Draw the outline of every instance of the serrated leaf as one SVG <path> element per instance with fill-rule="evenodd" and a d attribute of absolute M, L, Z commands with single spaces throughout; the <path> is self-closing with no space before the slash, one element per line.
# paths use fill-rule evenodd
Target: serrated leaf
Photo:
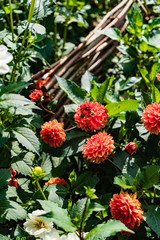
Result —
<path fill-rule="evenodd" d="M 117 115 L 118 114 L 122 112 L 125 112 L 131 110 L 136 110 L 139 106 L 139 102 L 136 100 L 126 100 L 116 103 L 111 103 L 105 106 L 105 107 L 108 111 L 107 115 L 109 116 L 107 117 L 112 117 Z"/>
<path fill-rule="evenodd" d="M 23 106 L 31 104 L 31 101 L 25 98 L 25 97 L 18 94 L 6 94 L 8 93 L 4 94 L 1 96 L 0 97 L 0 108 L 2 109 L 6 109 L 10 107 L 23 107 Z"/>
<path fill-rule="evenodd" d="M 42 216 L 40 217 L 43 219 L 47 221 L 54 222 L 55 224 L 63 229 L 68 232 L 73 232 L 77 229 L 76 228 L 72 222 L 68 215 L 67 210 L 60 207 L 55 203 L 50 201 L 40 200 L 39 201 L 42 207 L 46 212 L 47 214 L 48 212 L 50 217 Z"/>
<path fill-rule="evenodd" d="M 22 220 L 26 218 L 27 216 L 27 214 L 25 210 L 17 203 L 13 201 L 2 201 L 4 202 L 0 202 L 0 216 L 1 214 L 0 222 L 6 222 L 6 220 L 10 221 L 11 220 L 17 221 L 18 220 Z"/>
<path fill-rule="evenodd" d="M 84 75 L 82 75 L 81 82 L 81 88 L 85 90 L 89 93 L 90 93 L 91 87 L 91 81 L 95 80 L 94 79 L 94 78 L 93 74 L 87 71 L 86 71 Z"/>
<path fill-rule="evenodd" d="M 134 186 L 130 186 L 128 181 L 127 180 L 124 176 L 115 176 L 114 179 L 114 184 L 115 184 L 125 189 L 134 189 L 135 187 Z"/>
<path fill-rule="evenodd" d="M 6 142 L 7 142 L 10 137 L 10 133 L 6 131 L 5 131 L 3 128 L 1 132 L 0 130 L 1 139 L 0 137 L 0 148 L 2 148 Z"/>
<path fill-rule="evenodd" d="M 24 82 L 19 82 L 17 83 L 18 82 L 10 84 L 7 86 L 3 87 L 0 91 L 0 96 L 5 93 L 14 92 L 20 91 L 21 90 L 26 87 L 27 87 L 32 83 Z"/>
<path fill-rule="evenodd" d="M 150 81 L 154 82 L 154 81 L 156 78 L 156 76 L 160 69 L 160 63 L 156 62 L 158 63 L 154 63 L 149 74 Z"/>
<path fill-rule="evenodd" d="M 159 228 L 160 224 L 160 208 L 156 206 L 148 206 L 148 211 L 145 213 L 144 214 L 145 220 L 149 227 L 156 233 L 159 238 L 160 236 L 160 226 Z"/>
<path fill-rule="evenodd" d="M 26 176 L 27 175 L 31 172 L 31 167 L 33 163 L 32 159 L 34 158 L 34 154 L 31 152 L 26 152 L 28 153 L 22 152 L 20 155 L 13 157 L 12 164 L 11 163 L 12 168 L 18 170 L 16 171 Z"/>
<path fill-rule="evenodd" d="M 93 32 L 98 34 L 102 34 L 111 38 L 111 39 L 120 41 L 122 38 L 122 36 L 120 30 L 116 28 L 107 28 L 109 29 L 99 30 L 94 30 Z"/>
<path fill-rule="evenodd" d="M 82 89 L 76 84 L 73 82 L 69 80 L 66 80 L 60 77 L 56 76 L 56 78 L 58 82 L 59 85 L 64 92 L 68 95 L 69 99 L 73 101 L 75 104 L 79 105 L 85 102 L 86 100 L 86 91 Z"/>
<path fill-rule="evenodd" d="M 78 193 L 82 193 L 86 192 L 84 190 L 84 186 L 88 186 L 86 187 L 91 186 L 89 187 L 94 188 L 97 183 L 98 183 L 99 179 L 97 176 L 93 176 L 93 173 L 88 171 L 83 173 L 77 178 L 76 182 L 73 187 L 73 191 L 80 192 Z"/>
<path fill-rule="evenodd" d="M 52 164 L 50 158 L 48 154 L 43 153 L 42 157 L 42 161 L 41 166 L 46 175 L 49 174 L 52 169 Z"/>
<path fill-rule="evenodd" d="M 135 85 L 135 84 L 141 80 L 141 77 L 129 77 L 120 87 L 119 91 L 123 91 L 128 89 Z"/>
<path fill-rule="evenodd" d="M 155 102 L 159 103 L 160 101 L 160 93 L 158 89 L 158 87 L 157 89 L 154 85 L 152 89 L 153 102 Z"/>
<path fill-rule="evenodd" d="M 47 148 L 46 151 L 50 153 L 52 156 L 57 157 L 68 157 L 74 155 L 75 155 L 80 152 L 81 152 L 84 144 L 86 140 L 86 137 L 82 137 L 76 136 L 78 137 L 68 141 L 65 141 L 62 145 L 62 146 L 57 148 L 53 150 L 51 148 Z"/>
<path fill-rule="evenodd" d="M 138 173 L 134 181 L 134 182 L 142 185 L 144 189 L 146 189 L 150 188 L 155 184 L 158 182 L 160 170 L 160 166 L 152 165 L 150 166 L 144 167 L 143 170 Z"/>
<path fill-rule="evenodd" d="M 19 142 L 21 144 L 27 149 L 30 151 L 37 153 L 39 156 L 39 151 L 40 143 L 34 132 L 28 128 L 24 127 L 18 127 L 16 128 L 12 131 L 12 132 L 14 136 Z"/>
<path fill-rule="evenodd" d="M 89 232 L 85 238 L 87 240 L 95 240 L 99 239 L 104 240 L 108 237 L 115 236 L 117 232 L 126 231 L 131 233 L 135 233 L 129 229 L 121 222 L 117 220 L 110 220 L 105 224 L 99 224 Z"/>
<path fill-rule="evenodd" d="M 10 169 L 0 169 L 0 189 L 1 189 L 6 185 L 8 184 L 8 180 L 11 178 L 11 174 Z"/>

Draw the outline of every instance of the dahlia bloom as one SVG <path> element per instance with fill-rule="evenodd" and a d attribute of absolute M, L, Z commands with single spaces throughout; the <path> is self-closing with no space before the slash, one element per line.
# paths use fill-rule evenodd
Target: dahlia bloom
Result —
<path fill-rule="evenodd" d="M 130 229 L 134 231 L 136 231 L 140 224 L 143 220 L 143 212 L 141 208 L 141 204 L 137 198 L 137 194 L 129 194 L 126 192 L 121 191 L 120 194 L 114 194 L 113 197 L 110 202 L 111 213 L 114 219 L 119 220 L 123 223 Z"/>
<path fill-rule="evenodd" d="M 31 101 L 36 102 L 43 96 L 43 92 L 40 90 L 35 89 L 34 92 L 32 92 L 29 96 L 31 99 Z"/>
<path fill-rule="evenodd" d="M 7 64 L 12 61 L 13 57 L 11 53 L 8 52 L 8 48 L 6 46 L 2 45 L 0 45 L 0 75 L 6 74 L 6 73 L 10 72 L 10 69 L 8 65 Z"/>
<path fill-rule="evenodd" d="M 74 114 L 74 118 L 78 125 L 77 126 L 83 130 L 93 132 L 94 130 L 98 130 L 105 127 L 105 125 L 107 121 L 108 116 L 107 113 L 107 109 L 105 109 L 103 105 L 101 105 L 96 102 L 91 102 L 87 101 L 83 104 L 79 105 L 77 109 L 76 108 L 76 113 Z"/>
<path fill-rule="evenodd" d="M 8 182 L 9 187 L 10 186 L 14 186 L 14 187 L 18 188 L 19 186 L 17 179 L 13 177 L 14 178 L 11 178 Z"/>
<path fill-rule="evenodd" d="M 17 179 L 14 177 L 17 175 L 17 171 L 12 169 L 11 167 L 11 178 L 8 182 L 9 187 L 10 186 L 13 186 L 17 188 L 19 187 L 19 185 Z"/>
<path fill-rule="evenodd" d="M 43 87 L 41 86 L 44 86 L 48 81 L 48 79 L 42 80 L 43 79 L 38 79 L 36 83 L 35 84 L 35 88 L 39 90 Z"/>
<path fill-rule="evenodd" d="M 45 183 L 44 187 L 54 184 L 58 184 L 62 186 L 66 186 L 67 182 L 63 179 L 61 179 L 58 177 L 54 178 L 52 178 L 47 182 Z"/>
<path fill-rule="evenodd" d="M 53 228 L 53 223 L 49 222 L 47 222 L 38 217 L 46 213 L 46 212 L 42 210 L 35 210 L 37 211 L 33 211 L 31 215 L 31 213 L 28 214 L 29 217 L 24 224 L 24 228 L 26 232 L 27 232 L 31 235 L 35 236 L 36 237 L 40 237 L 45 233 L 46 233 L 50 232 Z"/>
<path fill-rule="evenodd" d="M 157 80 L 160 81 L 160 74 L 157 74 Z"/>
<path fill-rule="evenodd" d="M 112 140 L 112 136 L 111 136 L 106 133 L 99 132 L 98 134 L 92 136 L 86 143 L 83 147 L 82 152 L 84 154 L 83 156 L 84 158 L 87 157 L 87 160 L 90 160 L 90 162 L 94 162 L 98 164 L 105 161 L 115 147 L 113 144 L 114 144 L 114 141 Z"/>
<path fill-rule="evenodd" d="M 42 130 L 40 131 L 40 135 L 45 143 L 49 144 L 52 147 L 57 148 L 55 147 L 60 147 L 65 140 L 65 136 L 64 130 L 61 123 L 57 123 L 59 122 L 55 119 L 54 120 L 47 122 L 46 122 L 41 126 Z"/>
<path fill-rule="evenodd" d="M 142 114 L 142 119 L 141 119 L 144 123 L 144 125 L 146 129 L 147 130 L 152 134 L 154 131 L 156 135 L 158 135 L 160 130 L 160 103 L 159 105 L 156 101 L 155 103 L 148 105 Z"/>
<path fill-rule="evenodd" d="M 129 142 L 125 147 L 126 151 L 131 155 L 136 152 L 137 148 L 137 146 L 135 142 Z"/>

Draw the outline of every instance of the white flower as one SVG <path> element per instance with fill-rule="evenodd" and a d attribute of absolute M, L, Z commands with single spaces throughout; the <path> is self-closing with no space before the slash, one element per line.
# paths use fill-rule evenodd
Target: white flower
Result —
<path fill-rule="evenodd" d="M 61 240 L 80 240 L 80 239 L 77 234 L 76 232 L 72 232 L 74 233 L 70 233 L 67 235 L 62 235 L 60 239 Z M 88 233 L 88 232 L 86 233 L 82 233 L 83 239 Z"/>
<path fill-rule="evenodd" d="M 10 69 L 7 64 L 7 63 L 11 62 L 13 58 L 12 54 L 8 52 L 8 48 L 6 46 L 2 45 L 0 45 L 0 75 L 6 74 L 6 73 L 10 71 Z"/>
<path fill-rule="evenodd" d="M 37 211 L 33 211 L 31 215 L 30 212 L 28 215 L 30 219 L 27 219 L 25 223 L 24 224 L 25 231 L 29 233 L 30 235 L 34 235 L 36 237 L 41 237 L 43 233 L 47 233 L 50 232 L 53 227 L 53 223 L 47 222 L 39 218 L 38 216 L 45 214 L 46 212 L 42 210 L 35 210 Z"/>
<path fill-rule="evenodd" d="M 54 227 L 49 233 L 44 233 L 41 237 L 42 240 L 61 240 L 61 239 L 58 232 Z"/>

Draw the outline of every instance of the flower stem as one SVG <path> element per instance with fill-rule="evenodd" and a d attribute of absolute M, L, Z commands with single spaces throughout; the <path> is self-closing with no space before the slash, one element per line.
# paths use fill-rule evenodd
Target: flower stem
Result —
<path fill-rule="evenodd" d="M 47 199 L 40 185 L 38 180 L 36 180 L 36 183 L 44 199 L 47 200 Z"/>
<path fill-rule="evenodd" d="M 21 54 L 26 41 L 27 36 L 28 32 L 28 26 L 30 25 L 28 25 L 25 30 L 23 40 L 22 39 L 22 44 L 18 52 L 17 58 L 16 58 L 14 67 L 13 67 L 10 79 L 11 82 L 14 82 L 15 80 L 15 75 L 17 67 L 17 64 L 21 57 Z M 32 0 L 31 3 L 31 4 L 28 17 L 28 23 L 32 23 L 31 22 L 33 15 L 35 3 L 35 0 Z M 8 0 L 10 1 L 12 0 Z"/>
<path fill-rule="evenodd" d="M 9 4 L 10 14 L 10 21 L 12 36 L 12 42 L 14 42 L 14 35 L 13 22 L 13 18 L 12 11 L 11 0 L 9 0 Z"/>
<path fill-rule="evenodd" d="M 62 57 L 63 57 L 65 45 L 66 43 L 67 35 L 68 25 L 69 17 L 67 16 L 66 18 L 64 30 L 63 41 L 62 54 L 61 58 Z M 67 0 L 66 8 L 68 11 L 69 7 L 69 0 Z"/>
<path fill-rule="evenodd" d="M 122 172 L 122 169 L 116 164 L 111 160 L 108 158 L 107 159 L 108 161 L 112 163 L 115 167 L 119 169 L 120 172 Z"/>

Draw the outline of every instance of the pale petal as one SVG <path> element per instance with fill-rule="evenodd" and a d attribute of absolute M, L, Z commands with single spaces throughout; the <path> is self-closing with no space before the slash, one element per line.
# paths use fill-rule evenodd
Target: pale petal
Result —
<path fill-rule="evenodd" d="M 0 75 L 6 74 L 6 73 L 10 72 L 10 68 L 8 67 L 9 66 L 5 64 L 1 65 L 0 63 Z"/>
<path fill-rule="evenodd" d="M 7 52 L 6 53 L 2 55 L 0 51 L 0 64 L 8 63 L 12 61 L 13 57 L 11 53 Z"/>

